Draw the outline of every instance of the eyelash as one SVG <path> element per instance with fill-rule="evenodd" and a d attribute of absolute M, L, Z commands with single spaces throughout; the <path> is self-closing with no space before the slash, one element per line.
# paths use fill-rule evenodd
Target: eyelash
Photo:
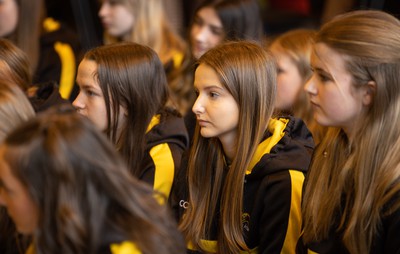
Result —
<path fill-rule="evenodd" d="M 219 95 L 219 94 L 215 92 L 210 92 L 210 97 L 214 99 L 220 96 Z"/>
<path fill-rule="evenodd" d="M 331 78 L 330 78 L 325 75 L 318 73 L 317 72 L 318 79 L 323 82 L 326 82 L 331 81 Z"/>

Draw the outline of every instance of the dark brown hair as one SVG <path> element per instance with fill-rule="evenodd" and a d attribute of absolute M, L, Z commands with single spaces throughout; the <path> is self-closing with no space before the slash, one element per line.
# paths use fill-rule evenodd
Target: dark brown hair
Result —
<path fill-rule="evenodd" d="M 38 227 L 33 236 L 35 253 L 50 253 L 77 254 L 98 253 L 99 249 L 121 241 L 131 241 L 144 253 L 167 253 L 172 254 L 184 252 L 184 245 L 176 226 L 168 213 L 167 206 L 158 205 L 151 188 L 132 177 L 127 170 L 125 164 L 109 141 L 89 120 L 70 110 L 57 109 L 38 116 L 11 133 L 2 146 L 3 159 L 9 166 L 13 175 L 27 188 L 29 194 L 39 210 Z"/>

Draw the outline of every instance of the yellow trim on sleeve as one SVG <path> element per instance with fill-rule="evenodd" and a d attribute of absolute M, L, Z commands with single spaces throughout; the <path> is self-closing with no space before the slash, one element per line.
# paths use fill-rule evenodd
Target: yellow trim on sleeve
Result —
<path fill-rule="evenodd" d="M 174 67 L 176 69 L 177 69 L 182 65 L 183 57 L 184 59 L 184 54 L 181 52 L 176 52 L 175 55 L 174 53 L 172 58 Z"/>
<path fill-rule="evenodd" d="M 291 178 L 291 204 L 288 222 L 288 226 L 284 243 L 282 249 L 282 253 L 295 253 L 297 242 L 300 237 L 301 233 L 301 223 L 302 219 L 301 212 L 301 206 L 302 190 L 304 179 L 305 178 L 303 173 L 299 171 L 293 170 L 288 170 Z"/>
<path fill-rule="evenodd" d="M 316 252 L 312 251 L 308 249 L 307 252 L 307 254 L 319 254 Z"/>
<path fill-rule="evenodd" d="M 173 158 L 172 153 L 167 143 L 163 143 L 158 145 L 151 148 L 150 152 L 150 156 L 151 156 L 155 166 L 154 184 L 153 188 L 165 196 L 163 197 L 157 195 L 156 198 L 161 205 L 165 202 L 165 198 L 168 199 L 173 184 L 175 167 Z"/>
<path fill-rule="evenodd" d="M 158 115 L 153 116 L 148 127 L 147 128 L 146 133 L 147 133 L 155 126 L 160 123 L 160 117 L 161 117 L 158 113 Z"/>
<path fill-rule="evenodd" d="M 284 130 L 286 126 L 289 121 L 289 119 L 279 118 L 281 119 L 271 119 L 268 125 L 268 129 L 272 134 L 272 135 L 259 144 L 254 155 L 251 160 L 249 166 L 246 171 L 246 174 L 250 174 L 254 166 L 260 161 L 264 154 L 269 153 L 272 148 L 273 147 L 278 143 L 285 134 L 284 135 Z"/>
<path fill-rule="evenodd" d="M 141 252 L 136 246 L 134 243 L 127 241 L 125 241 L 119 244 L 111 244 L 110 248 L 112 254 L 141 254 Z"/>
<path fill-rule="evenodd" d="M 74 53 L 70 45 L 65 43 L 60 42 L 56 42 L 54 46 L 55 51 L 56 51 L 60 58 L 61 64 L 61 72 L 59 84 L 59 90 L 62 98 L 69 99 L 74 86 L 76 71 L 76 66 Z"/>

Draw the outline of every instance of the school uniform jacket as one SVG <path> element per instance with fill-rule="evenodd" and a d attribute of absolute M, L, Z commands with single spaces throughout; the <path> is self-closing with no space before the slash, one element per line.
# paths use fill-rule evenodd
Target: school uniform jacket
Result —
<path fill-rule="evenodd" d="M 242 217 L 244 238 L 248 247 L 252 249 L 251 253 L 294 253 L 297 241 L 300 236 L 301 226 L 301 207 L 302 187 L 305 173 L 308 169 L 314 145 L 311 134 L 301 120 L 290 117 L 286 118 L 271 119 L 265 138 L 258 146 L 256 151 L 246 172 L 243 197 L 243 210 Z M 184 215 L 184 206 L 188 207 L 186 188 L 178 188 L 176 200 L 178 209 L 178 218 Z M 209 239 L 203 240 L 202 243 L 210 253 L 216 253 L 218 222 L 216 222 Z M 188 247 L 188 253 L 202 253 L 193 250 L 189 242 Z"/>
<path fill-rule="evenodd" d="M 62 98 L 73 100 L 76 96 L 78 92 L 77 86 L 75 84 L 75 80 L 77 68 L 77 64 L 80 59 L 81 47 L 77 35 L 61 23 L 51 18 L 46 18 L 43 24 L 44 32 L 40 39 L 40 56 L 37 68 L 34 75 L 33 80 L 33 84 L 51 82 L 56 82 L 59 86 L 59 91 Z"/>
<path fill-rule="evenodd" d="M 146 137 L 146 145 L 144 158 L 142 162 L 142 173 L 139 177 L 139 179 L 143 180 L 153 186 L 154 189 L 160 192 L 168 199 L 175 178 L 176 170 L 181 166 L 181 159 L 182 155 L 188 147 L 188 135 L 182 118 L 166 111 L 165 113 L 154 116 L 147 130 Z"/>

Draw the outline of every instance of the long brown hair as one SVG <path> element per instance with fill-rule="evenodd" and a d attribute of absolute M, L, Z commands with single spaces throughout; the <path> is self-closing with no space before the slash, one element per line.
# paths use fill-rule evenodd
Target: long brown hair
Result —
<path fill-rule="evenodd" d="M 323 26 L 317 35 L 316 42 L 325 44 L 333 50 L 344 56 L 347 71 L 352 75 L 352 82 L 355 89 L 365 85 L 369 82 L 374 82 L 376 86 L 371 105 L 361 118 L 354 130 L 355 135 L 350 141 L 341 128 L 330 129 L 315 153 L 306 185 L 303 205 L 304 215 L 304 241 L 307 243 L 324 239 L 332 228 L 332 221 L 336 221 L 339 228 L 334 228 L 343 233 L 342 241 L 350 253 L 369 253 L 373 240 L 377 235 L 382 218 L 400 207 L 400 200 L 395 198 L 400 191 L 400 131 L 398 127 L 400 120 L 400 21 L 386 13 L 378 11 L 356 11 L 337 17 Z"/>
<path fill-rule="evenodd" d="M 19 87 L 25 91 L 29 88 L 32 83 L 32 73 L 28 58 L 28 56 L 20 49 L 10 41 L 4 38 L 0 38 L 0 64 L 6 65 L 0 69 L 0 78 L 8 78 L 14 81 Z"/>
<path fill-rule="evenodd" d="M 239 108 L 238 136 L 236 141 L 235 156 L 224 180 L 224 152 L 218 138 L 202 138 L 199 132 L 199 126 L 196 126 L 195 136 L 190 154 L 188 173 L 189 191 L 189 201 L 190 205 L 180 224 L 180 228 L 187 240 L 193 243 L 196 248 L 201 249 L 200 239 L 207 239 L 214 217 L 219 213 L 218 253 L 237 253 L 241 250 L 248 250 L 243 236 L 241 220 L 242 210 L 243 190 L 245 171 L 248 166 L 257 146 L 261 140 L 264 134 L 272 113 L 276 90 L 276 68 L 272 56 L 257 45 L 249 42 L 232 42 L 215 47 L 201 57 L 198 63 L 207 65 L 213 68 L 219 77 L 221 83 L 232 95 L 238 104 Z"/>
<path fill-rule="evenodd" d="M 154 50 L 147 46 L 129 42 L 123 42 L 99 47 L 91 50 L 84 56 L 85 59 L 92 60 L 97 63 L 97 70 L 95 75 L 98 81 L 104 97 L 107 111 L 108 127 L 106 131 L 108 136 L 126 160 L 133 174 L 139 176 L 141 172 L 141 166 L 139 162 L 142 160 L 145 148 L 145 134 L 152 117 L 164 110 L 169 98 L 169 92 L 165 73 L 163 66 Z M 118 116 L 120 111 L 121 105 L 126 111 L 126 120 L 123 126 L 118 120 Z M 121 133 L 118 137 L 117 129 L 121 129 Z"/>
<path fill-rule="evenodd" d="M 34 71 L 38 65 L 40 48 L 40 37 L 43 31 L 42 27 L 42 23 L 44 19 L 45 15 L 45 9 L 44 0 L 16 0 L 18 7 L 18 23 L 15 31 L 7 37 L 9 39 L 15 43 L 19 48 L 27 54 L 31 65 Z"/>
<path fill-rule="evenodd" d="M 7 163 L 13 175 L 26 187 L 29 194 L 39 211 L 38 226 L 33 235 L 33 242 L 35 253 L 50 253 L 77 254 L 98 253 L 101 248 L 109 248 L 110 244 L 122 241 L 131 241 L 144 253 L 167 253 L 171 254 L 184 253 L 184 242 L 173 220 L 168 213 L 168 207 L 159 205 L 151 188 L 132 177 L 127 170 L 125 164 L 107 138 L 87 119 L 73 111 L 68 106 L 69 111 L 61 108 L 40 115 L 17 129 L 8 136 L 1 148 L 2 159 Z"/>

